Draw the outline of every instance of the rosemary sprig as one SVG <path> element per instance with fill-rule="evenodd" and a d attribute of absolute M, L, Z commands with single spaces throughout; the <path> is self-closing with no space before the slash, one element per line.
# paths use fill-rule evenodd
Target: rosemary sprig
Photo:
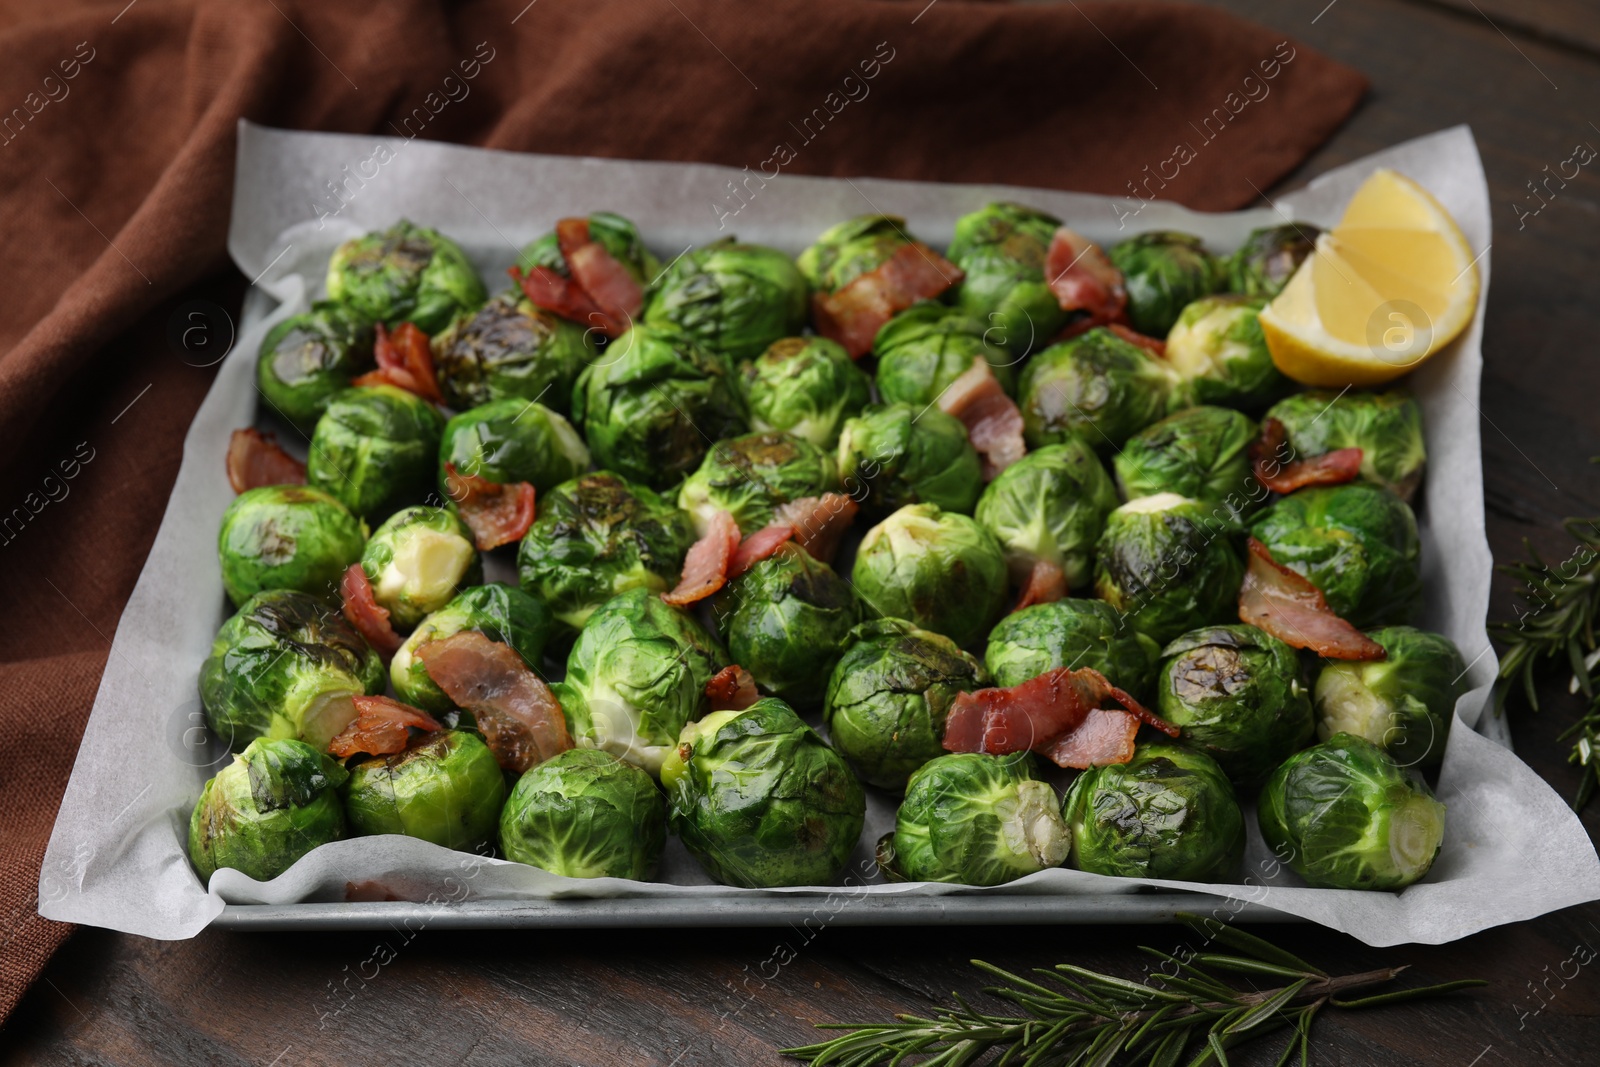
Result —
<path fill-rule="evenodd" d="M 1044 981 L 1035 981 L 975 959 L 972 964 L 1003 982 L 984 991 L 1023 1009 L 1023 1016 L 981 1013 L 957 993 L 954 1008 L 939 1009 L 931 1018 L 901 1013 L 894 1024 L 819 1024 L 819 1029 L 852 1031 L 816 1044 L 782 1050 L 784 1054 L 807 1061 L 813 1066 L 866 1067 L 877 1064 L 902 1065 L 916 1055 L 922 1067 L 960 1067 L 983 1061 L 996 1067 L 1105 1066 L 1115 1063 L 1142 1063 L 1154 1067 L 1175 1067 L 1193 1047 L 1188 1067 L 1229 1066 L 1228 1050 L 1288 1026 L 1291 1038 L 1277 1062 L 1282 1067 L 1295 1057 L 1308 1064 L 1312 1021 L 1326 1007 L 1353 1009 L 1396 1003 L 1486 984 L 1478 979 L 1359 996 L 1354 995 L 1392 981 L 1407 968 L 1401 966 L 1333 977 L 1254 935 L 1183 913 L 1179 918 L 1202 935 L 1240 954 L 1201 952 L 1186 960 L 1144 946 L 1141 950 L 1163 960 L 1164 967 L 1142 984 L 1068 964 L 1034 970 Z M 1215 976 L 1218 971 L 1289 980 L 1279 988 L 1244 991 Z"/>

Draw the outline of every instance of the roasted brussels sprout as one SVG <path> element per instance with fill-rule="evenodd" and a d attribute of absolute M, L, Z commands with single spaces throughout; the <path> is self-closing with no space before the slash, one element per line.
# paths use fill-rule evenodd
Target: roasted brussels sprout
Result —
<path fill-rule="evenodd" d="M 1021 205 L 994 202 L 958 220 L 946 256 L 966 273 L 954 300 L 963 313 L 984 323 L 991 341 L 1020 356 L 1043 344 L 1065 324 L 1067 315 L 1049 286 L 1044 269 L 1051 240 L 1061 221 L 1053 216 Z"/>
<path fill-rule="evenodd" d="M 982 466 L 963 423 L 933 406 L 920 412 L 909 404 L 875 405 L 845 423 L 838 444 L 837 468 L 846 492 L 860 503 L 869 517 L 882 517 L 907 504 L 930 503 L 952 512 L 971 513 L 983 489 Z"/>
<path fill-rule="evenodd" d="M 1299 456 L 1314 456 L 1345 447 L 1362 448 L 1360 480 L 1387 489 L 1409 502 L 1422 479 L 1426 456 L 1421 407 L 1407 390 L 1396 389 L 1384 392 L 1349 391 L 1342 393 L 1313 390 L 1287 397 L 1266 413 L 1283 424 L 1291 447 Z"/>
<path fill-rule="evenodd" d="M 589 452 L 582 439 L 564 417 L 537 402 L 508 398 L 490 402 L 455 415 L 445 424 L 439 452 L 439 487 L 446 493 L 444 466 L 452 463 L 457 471 L 499 483 L 529 482 L 541 493 L 584 472 L 589 464 Z"/>
<path fill-rule="evenodd" d="M 661 272 L 661 264 L 645 245 L 634 222 L 608 211 L 590 213 L 586 220 L 589 238 L 602 246 L 609 255 L 624 267 L 642 289 L 647 289 Z M 518 267 L 523 270 L 538 266 L 549 268 L 564 276 L 568 274 L 568 267 L 556 231 L 551 231 L 526 245 L 519 256 Z"/>
<path fill-rule="evenodd" d="M 1316 239 L 1322 233 L 1317 226 L 1304 222 L 1293 222 L 1252 230 L 1242 245 L 1222 263 L 1230 292 L 1269 299 L 1278 295 L 1303 261 L 1314 252 Z"/>
<path fill-rule="evenodd" d="M 1198 750 L 1171 744 L 1141 744 L 1127 763 L 1091 767 L 1076 777 L 1063 802 L 1063 815 L 1071 830 L 1073 863 L 1080 869 L 1103 875 L 1207 882 L 1227 881 L 1242 859 L 1245 840 L 1243 815 L 1227 777 L 1215 761 Z"/>
<path fill-rule="evenodd" d="M 604 357 L 583 372 L 574 389 L 572 408 L 597 463 L 659 490 L 674 486 L 699 465 L 714 441 L 745 432 L 746 418 L 727 357 L 709 351 L 677 327 L 666 325 L 636 326 L 608 345 Z"/>
<path fill-rule="evenodd" d="M 729 511 L 742 531 L 751 532 L 770 523 L 775 507 L 805 497 L 815 497 L 839 487 L 838 474 L 832 457 L 808 442 L 785 433 L 763 432 L 729 438 L 714 443 L 697 470 L 684 481 L 677 495 L 677 505 L 691 515 L 697 531 L 703 534 L 716 511 Z"/>
<path fill-rule="evenodd" d="M 592 612 L 610 597 L 636 588 L 658 594 L 677 583 L 684 556 L 696 537 L 689 517 L 648 489 L 607 470 L 581 475 L 539 497 L 538 516 L 521 543 L 517 559 L 521 586 L 549 606 L 559 620 L 573 628 L 582 628 Z"/>
<path fill-rule="evenodd" d="M 1259 436 L 1255 421 L 1237 411 L 1221 407 L 1199 406 L 1179 411 L 1131 436 L 1112 459 L 1119 488 L 1128 500 L 1171 492 L 1199 501 L 1215 512 L 1219 507 L 1235 520 L 1243 520 L 1257 505 L 1260 494 L 1252 469 L 1248 446 Z"/>
<path fill-rule="evenodd" d="M 362 567 L 371 584 L 377 604 L 389 612 L 390 621 L 397 630 L 410 631 L 427 615 L 444 607 L 462 587 L 478 584 L 482 579 L 482 564 L 470 531 L 458 516 L 445 508 L 419 505 L 395 513 L 373 532 L 361 556 Z"/>
<path fill-rule="evenodd" d="M 1346 889 L 1400 889 L 1422 878 L 1429 870 L 1443 840 L 1445 810 L 1416 771 L 1400 767 L 1391 756 L 1368 740 L 1342 733 L 1290 757 L 1267 779 L 1258 802 L 1258 819 L 1263 838 L 1276 855 L 1315 887 Z"/>
<path fill-rule="evenodd" d="M 649 774 L 612 754 L 592 749 L 578 748 L 562 752 L 530 769 L 519 778 L 500 816 L 499 837 L 501 850 L 507 858 L 568 877 L 585 878 L 609 877 L 645 880 L 654 877 L 666 839 L 666 801 Z"/>
<path fill-rule="evenodd" d="M 361 557 L 366 538 L 366 526 L 340 502 L 328 494 L 308 486 L 285 485 L 253 488 L 236 497 L 224 513 L 218 540 L 219 559 L 225 590 L 236 606 L 264 589 L 293 589 L 321 596 L 333 594 L 344 571 Z"/>
<path fill-rule="evenodd" d="M 847 285 L 856 278 L 875 270 L 911 240 L 904 231 L 905 219 L 896 216 L 870 214 L 855 217 L 832 226 L 818 237 L 815 243 L 802 252 L 795 263 L 813 290 L 832 294 Z"/>
<path fill-rule="evenodd" d="M 434 406 L 414 394 L 386 384 L 348 389 L 334 396 L 316 426 L 310 442 L 307 470 L 307 483 L 330 494 L 363 518 L 375 518 L 427 497 L 434 482 L 439 442 L 445 420 Z"/>
<path fill-rule="evenodd" d="M 568 413 L 572 387 L 582 370 L 596 358 L 595 340 L 582 325 L 567 321 L 531 303 L 518 290 L 509 289 L 494 296 L 480 308 L 461 312 L 431 343 L 439 385 L 447 403 L 457 409 L 471 408 L 497 400 L 516 399 L 541 402 L 558 413 Z"/>
<path fill-rule="evenodd" d="M 1115 685 L 1143 700 L 1153 693 L 1160 648 L 1149 636 L 1130 627 L 1116 610 L 1101 600 L 1069 599 L 1034 605 L 1005 616 L 990 632 L 984 660 L 999 687 L 1012 687 L 1060 666 L 1072 669 L 1090 668 L 1099 671 Z"/>
<path fill-rule="evenodd" d="M 1195 301 L 1185 306 L 1166 338 L 1165 361 L 1178 375 L 1170 403 L 1176 408 L 1197 404 L 1212 404 L 1257 412 L 1293 390 L 1293 383 L 1277 369 L 1268 350 L 1258 316 L 1267 300 L 1236 295 L 1213 295 Z"/>
<path fill-rule="evenodd" d="M 1113 265 L 1123 272 L 1128 298 L 1127 311 L 1130 323 L 1139 332 L 1154 337 L 1165 337 L 1186 305 L 1218 290 L 1223 280 L 1223 273 L 1216 259 L 1206 251 L 1199 237 L 1174 231 L 1150 231 L 1133 236 L 1109 247 L 1107 254 Z"/>
<path fill-rule="evenodd" d="M 199 676 L 200 695 L 210 729 L 237 751 L 258 737 L 299 738 L 322 750 L 356 715 L 351 696 L 382 693 L 384 670 L 379 657 L 344 619 L 335 603 L 293 590 L 269 590 L 252 596 L 220 629 Z"/>
<path fill-rule="evenodd" d="M 1265 545 L 1276 562 L 1303 575 L 1323 593 L 1332 611 L 1359 628 L 1407 622 L 1420 605 L 1422 589 L 1419 566 L 1419 540 L 1414 514 L 1406 504 L 1389 491 L 1361 484 L 1303 489 L 1281 499 L 1264 511 L 1252 526 L 1251 534 Z"/>
<path fill-rule="evenodd" d="M 1023 586 L 1034 563 L 1042 560 L 1061 568 L 1069 587 L 1084 587 L 1091 579 L 1094 548 L 1108 514 L 1119 504 L 1114 485 L 1092 448 L 1075 437 L 1034 451 L 1003 470 L 983 491 L 973 517 L 1002 544 L 1013 581 Z"/>
<path fill-rule="evenodd" d="M 266 334 L 259 349 L 256 380 L 262 396 L 277 413 L 305 433 L 309 433 L 335 393 L 349 386 L 351 379 L 373 365 L 374 330 L 370 321 L 335 302 L 319 302 L 308 312 L 286 318 Z"/>
<path fill-rule="evenodd" d="M 424 840 L 452 849 L 474 851 L 492 841 L 506 795 L 505 776 L 489 747 L 476 733 L 465 730 L 445 730 L 425 735 L 397 754 L 359 758 L 348 767 L 350 777 L 342 789 L 351 829 L 358 835 L 399 834 Z"/>
<path fill-rule="evenodd" d="M 829 678 L 823 715 L 832 743 L 868 784 L 891 791 L 903 791 L 910 775 L 928 761 L 943 755 L 942 741 L 947 714 L 958 693 L 986 687 L 991 681 L 980 663 L 944 635 L 918 629 L 901 619 L 883 619 L 864 624 L 851 635 L 853 640 Z"/>
<path fill-rule="evenodd" d="M 1161 651 L 1166 660 L 1161 672 L 1159 714 L 1181 728 L 1180 743 L 1207 753 L 1240 786 L 1255 787 L 1290 754 L 1311 742 L 1314 724 L 1310 695 L 1302 682 L 1300 664 L 1293 647 L 1249 625 L 1229 624 L 1202 628 L 1182 635 Z"/>
<path fill-rule="evenodd" d="M 988 327 L 959 310 L 934 301 L 924 301 L 897 315 L 878 331 L 872 348 L 877 361 L 875 380 L 881 400 L 886 403 L 908 403 L 920 409 L 936 402 L 954 381 L 973 367 L 974 358 L 987 360 L 1003 390 L 1009 395 L 1015 392 L 1014 356 L 987 339 Z"/>
<path fill-rule="evenodd" d="M 541 673 L 545 649 L 556 629 L 555 619 L 543 603 L 514 586 L 493 583 L 466 588 L 447 604 L 425 617 L 394 655 L 389 668 L 389 679 L 401 702 L 439 715 L 456 706 L 432 680 L 416 652 L 422 645 L 466 631 L 476 631 L 515 650 L 535 673 Z"/>
<path fill-rule="evenodd" d="M 1032 777 L 1030 753 L 999 756 L 977 753 L 946 754 L 925 764 L 911 776 L 897 815 L 892 841 L 893 865 L 906 880 L 993 886 L 1063 864 L 1069 852 L 1070 836 L 1051 786 Z"/>
<path fill-rule="evenodd" d="M 487 297 L 484 284 L 460 247 L 441 233 L 403 219 L 385 231 L 371 233 L 343 242 L 332 254 L 325 283 L 329 298 L 344 304 L 368 320 L 384 322 L 392 326 L 408 320 L 430 335 L 441 330 L 457 312 L 478 307 Z"/>
<path fill-rule="evenodd" d="M 1245 567 L 1233 543 L 1236 527 L 1211 515 L 1203 504 L 1170 492 L 1131 501 L 1112 512 L 1096 549 L 1095 586 L 1097 595 L 1126 617 L 1126 623 L 1161 644 L 1193 628 L 1237 617 L 1236 602 Z"/>
<path fill-rule="evenodd" d="M 1430 768 L 1441 762 L 1458 698 L 1468 691 L 1467 667 L 1457 647 L 1444 636 L 1402 625 L 1375 630 L 1368 635 L 1389 653 L 1384 661 L 1326 661 L 1316 681 L 1315 696 L 1318 736 L 1325 740 L 1338 732 L 1361 737 L 1385 749 L 1402 767 Z"/>
<path fill-rule="evenodd" d="M 641 315 L 645 324 L 675 324 L 707 347 L 737 362 L 754 358 L 779 339 L 799 333 L 805 324 L 808 310 L 808 286 L 790 256 L 774 248 L 738 243 L 731 236 L 687 252 L 674 261 L 654 285 Z"/>
<path fill-rule="evenodd" d="M 788 337 L 769 346 L 759 357 L 740 366 L 740 382 L 750 414 L 751 429 L 759 432 L 776 431 L 788 432 L 820 448 L 831 449 L 836 445 L 845 420 L 860 413 L 871 400 L 871 380 L 856 364 L 841 345 L 825 337 Z"/>
<path fill-rule="evenodd" d="M 663 602 L 658 595 L 644 589 L 633 589 L 608 600 L 592 614 L 569 654 L 566 679 L 552 688 L 564 710 L 575 743 L 608 751 L 655 774 L 684 726 L 709 710 L 704 686 L 730 660 L 718 641 L 691 616 Z"/>
<path fill-rule="evenodd" d="M 745 710 L 718 711 L 686 726 L 660 772 L 670 800 L 668 823 L 711 876 L 726 884 L 758 888 L 794 885 L 826 885 L 836 880 L 857 843 L 864 823 L 865 797 L 861 786 L 844 762 L 787 704 L 775 698 L 762 698 Z"/>
<path fill-rule="evenodd" d="M 1060 443 L 1075 435 L 1102 454 L 1121 446 L 1128 437 L 1165 415 L 1175 380 L 1172 370 L 1146 350 L 1100 327 L 1069 341 L 1053 345 L 1032 356 L 1022 373 L 1018 401 L 1023 415 L 1026 441 L 1031 448 Z"/>
<path fill-rule="evenodd" d="M 973 519 L 957 513 L 943 511 L 935 504 L 916 504 L 899 509 L 867 532 L 858 548 L 851 577 L 861 598 L 872 608 L 885 615 L 903 619 L 946 636 L 964 647 L 980 640 L 1004 609 L 1007 590 L 1006 564 L 1000 543 Z"/>
<path fill-rule="evenodd" d="M 345 837 L 346 815 L 337 790 L 346 777 L 344 768 L 314 747 L 296 740 L 262 738 L 255 740 L 206 783 L 189 820 L 188 855 L 203 883 L 220 868 L 232 868 L 260 882 L 277 877 L 315 847 Z"/>

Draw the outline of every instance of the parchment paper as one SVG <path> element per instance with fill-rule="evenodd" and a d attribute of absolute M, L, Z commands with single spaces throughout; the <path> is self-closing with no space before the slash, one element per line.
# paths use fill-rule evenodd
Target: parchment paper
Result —
<path fill-rule="evenodd" d="M 994 199 L 1016 200 L 1056 213 L 1091 238 L 1106 243 L 1140 230 L 1171 227 L 1200 234 L 1216 252 L 1232 250 L 1252 227 L 1292 218 L 1331 225 L 1358 183 L 1377 166 L 1392 166 L 1427 186 L 1461 223 L 1488 284 L 1490 224 L 1485 178 L 1470 131 L 1462 126 L 1403 144 L 1334 171 L 1272 206 L 1234 214 L 1201 215 L 1170 204 L 1007 187 L 785 176 L 765 181 L 723 167 L 510 154 L 425 142 L 277 131 L 244 123 L 241 127 L 229 252 L 255 286 L 234 346 L 189 431 L 183 464 L 156 541 L 120 624 L 41 873 L 40 910 L 46 917 L 165 938 L 192 937 L 230 904 L 343 900 L 347 882 L 375 881 L 408 899 L 629 896 L 687 898 L 757 892 L 714 886 L 675 842 L 658 883 L 565 879 L 515 863 L 464 855 L 404 837 L 362 838 L 324 845 L 274 881 L 261 884 L 227 869 L 202 886 L 184 855 L 187 817 L 203 782 L 227 756 L 206 746 L 195 680 L 215 632 L 228 613 L 215 557 L 216 529 L 231 498 L 222 463 L 229 432 L 256 420 L 253 366 L 264 330 L 318 295 L 328 254 L 344 238 L 408 217 L 459 239 L 495 291 L 520 246 L 564 216 L 611 208 L 636 220 L 662 260 L 727 233 L 797 253 L 831 222 L 872 210 L 905 215 L 911 232 L 939 246 L 948 241 L 956 218 Z M 1483 302 L 1469 331 L 1410 381 L 1425 410 L 1429 457 L 1421 525 L 1427 604 L 1421 625 L 1450 635 L 1469 661 L 1473 690 L 1461 699 L 1437 788 L 1448 810 L 1444 848 L 1428 879 L 1399 893 L 1313 890 L 1273 862 L 1253 826 L 1243 885 L 1127 880 L 1056 868 L 987 892 L 1044 896 L 1130 892 L 1143 885 L 1208 891 L 1305 917 L 1373 944 L 1439 942 L 1600 897 L 1600 862 L 1582 826 L 1559 796 L 1511 752 L 1503 722 L 1483 711 L 1497 662 L 1484 630 L 1492 559 L 1485 538 L 1477 403 Z M 893 825 L 893 801 L 874 796 L 862 844 L 843 880 L 853 894 L 937 894 L 975 891 L 947 886 L 874 884 L 868 844 Z"/>

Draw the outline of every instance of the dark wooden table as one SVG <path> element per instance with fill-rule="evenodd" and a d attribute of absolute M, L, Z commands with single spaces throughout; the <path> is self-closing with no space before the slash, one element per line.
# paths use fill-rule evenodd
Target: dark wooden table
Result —
<path fill-rule="evenodd" d="M 1137 969 L 1129 946 L 1176 938 L 1161 928 L 1092 928 L 891 930 L 825 929 L 806 945 L 792 930 L 421 934 L 409 943 L 380 934 L 254 935 L 209 932 L 187 942 L 163 943 L 86 928 L 77 932 L 0 1032 L 7 1063 L 221 1064 L 498 1063 L 688 1067 L 783 1063 L 775 1047 L 812 1040 L 814 1022 L 878 1019 L 978 985 L 962 962 L 976 955 L 1014 969 L 1066 960 L 1104 969 Z M 1515 559 L 1526 536 L 1560 560 L 1567 552 L 1560 517 L 1600 512 L 1600 475 L 1587 460 L 1600 452 L 1600 174 L 1593 163 L 1530 216 L 1513 205 L 1540 206 L 1527 192 L 1581 143 L 1600 143 L 1600 13 L 1593 0 L 1226 0 L 1221 5 L 1279 29 L 1369 73 L 1374 90 L 1362 110 L 1289 184 L 1397 141 L 1465 121 L 1474 127 L 1490 178 L 1495 231 L 1483 391 L 1484 460 L 1490 541 L 1498 560 Z M 1478 1065 L 1600 1062 L 1600 968 L 1590 965 L 1568 981 L 1557 976 L 1578 946 L 1600 947 L 1600 905 L 1485 933 L 1445 947 L 1372 951 L 1343 936 L 1305 927 L 1274 928 L 1285 945 L 1333 968 L 1356 970 L 1405 961 L 1424 979 L 1487 976 L 1493 987 L 1446 1001 L 1325 1017 L 1318 1023 L 1323 1063 Z M 1548 780 L 1569 795 L 1577 779 L 1556 736 L 1577 708 L 1552 685 L 1545 712 L 1511 711 L 1517 750 Z M 1492 614 L 1509 617 L 1513 592 L 1500 580 Z M 1592 834 L 1600 827 L 1599 802 L 1584 818 Z"/>

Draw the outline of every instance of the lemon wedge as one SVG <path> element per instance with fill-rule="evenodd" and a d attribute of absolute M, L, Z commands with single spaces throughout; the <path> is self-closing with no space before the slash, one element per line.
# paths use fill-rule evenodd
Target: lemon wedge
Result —
<path fill-rule="evenodd" d="M 1303 262 L 1280 294 L 1259 317 L 1273 361 L 1284 374 L 1301 383 L 1321 387 L 1377 385 L 1408 373 L 1455 338 L 1471 322 L 1481 289 L 1475 255 L 1451 215 L 1420 185 L 1393 170 L 1379 169 L 1358 188 L 1338 225 L 1318 236 L 1315 253 Z"/>

